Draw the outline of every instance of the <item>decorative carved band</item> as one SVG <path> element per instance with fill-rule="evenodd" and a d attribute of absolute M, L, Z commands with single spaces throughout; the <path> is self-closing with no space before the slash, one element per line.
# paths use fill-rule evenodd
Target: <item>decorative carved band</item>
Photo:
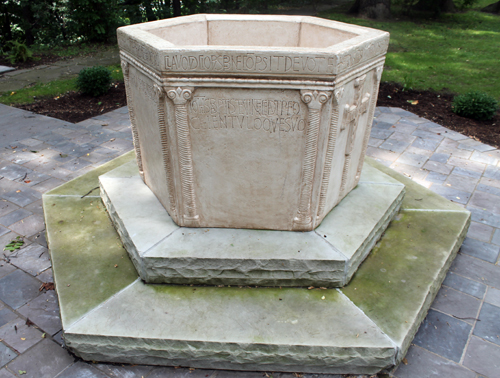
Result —
<path fill-rule="evenodd" d="M 356 186 L 359 181 L 367 148 L 370 136 L 372 123 L 377 100 L 378 96 L 379 86 L 380 81 L 383 70 L 383 66 L 378 66 L 373 71 L 373 96 L 371 100 L 368 117 L 362 148 L 362 153 L 358 164 L 355 181 Z"/>
<path fill-rule="evenodd" d="M 153 84 L 153 90 L 156 95 L 157 103 L 158 121 L 163 161 L 164 171 L 165 169 L 169 200 L 170 207 L 169 211 L 170 215 L 174 220 L 178 220 L 175 196 L 175 188 L 173 180 L 170 147 L 167 127 L 165 117 L 165 93 L 164 89 L 156 84 Z"/>
<path fill-rule="evenodd" d="M 325 208 L 326 202 L 326 196 L 329 184 L 333 158 L 338 134 L 339 106 L 340 101 L 343 95 L 344 87 L 334 90 L 332 114 L 329 133 L 327 150 L 320 194 L 318 211 L 317 216 L 321 216 Z"/>
<path fill-rule="evenodd" d="M 131 123 L 131 127 L 133 139 L 133 144 L 136 155 L 137 164 L 141 178 L 144 180 L 144 175 L 143 168 L 141 151 L 140 146 L 136 120 L 135 113 L 131 96 L 130 83 L 129 79 L 130 67 L 130 63 L 124 60 L 123 59 L 121 63 L 126 89 L 126 96 L 130 119 Z"/>
<path fill-rule="evenodd" d="M 302 180 L 298 211 L 296 216 L 293 221 L 293 230 L 310 230 L 312 224 L 311 207 L 311 202 L 313 182 L 314 175 L 317 156 L 319 131 L 322 105 L 326 103 L 332 92 L 301 90 L 301 99 L 308 107 L 308 122 L 306 140 L 305 153 L 302 168 Z"/>
<path fill-rule="evenodd" d="M 189 227 L 195 227 L 199 226 L 199 216 L 197 212 L 194 190 L 194 184 L 192 154 L 187 108 L 186 104 L 192 97 L 193 88 L 184 88 L 178 87 L 166 91 L 167 97 L 172 100 L 174 104 L 179 156 L 180 162 L 180 171 L 182 192 L 183 204 L 183 225 Z"/>
<path fill-rule="evenodd" d="M 343 128 L 347 130 L 348 133 L 347 138 L 345 154 L 345 159 L 342 177 L 339 199 L 342 199 L 346 194 L 347 182 L 351 159 L 351 155 L 358 126 L 361 115 L 367 112 L 370 96 L 367 92 L 360 101 L 361 93 L 367 75 L 365 74 L 354 80 L 354 84 L 355 92 L 353 105 L 345 104 L 343 119 Z"/>

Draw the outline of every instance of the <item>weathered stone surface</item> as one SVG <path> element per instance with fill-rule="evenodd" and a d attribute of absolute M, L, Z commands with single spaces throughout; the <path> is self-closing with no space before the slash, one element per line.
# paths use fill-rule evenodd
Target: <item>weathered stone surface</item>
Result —
<path fill-rule="evenodd" d="M 212 368 L 253 369 L 333 373 L 374 373 L 402 358 L 418 324 L 422 320 L 467 227 L 469 212 L 454 205 L 417 185 L 409 187 L 412 201 L 422 207 L 415 209 L 407 208 L 398 220 L 393 221 L 371 255 L 365 260 L 349 285 L 341 290 L 177 286 L 144 284 L 138 277 L 128 257 L 117 241 L 118 237 L 98 198 L 83 198 L 75 192 L 84 186 L 92 188 L 98 185 L 97 178 L 92 172 L 70 186 L 58 188 L 64 195 L 44 197 L 48 239 L 50 244 L 65 336 L 72 350 L 85 358 L 106 361 L 180 365 Z M 388 171 L 397 181 L 405 181 L 402 176 Z M 92 244 L 92 235 L 102 240 L 99 244 Z M 63 205 L 69 209 L 63 213 L 58 207 Z M 130 167 L 123 167 L 132 174 Z"/>
<path fill-rule="evenodd" d="M 178 225 L 185 227 L 209 227 L 309 231 L 314 230 L 329 213 L 358 183 L 368 142 L 389 35 L 385 32 L 318 18 L 299 16 L 227 15 L 201 14 L 118 28 L 118 36 L 137 160 L 141 176 Z"/>
<path fill-rule="evenodd" d="M 131 177 L 128 168 L 119 168 L 119 172 L 112 171 L 107 175 L 100 177 L 102 199 L 114 224 L 142 279 L 149 283 L 279 286 L 318 286 L 333 287 L 344 286 L 385 230 L 401 204 L 404 194 L 404 188 L 402 184 L 368 165 L 357 188 L 350 192 L 338 206 L 334 208 L 314 232 L 300 233 L 281 231 L 205 228 L 201 229 L 180 227 L 175 224 L 153 193 L 143 182 L 138 175 Z"/>

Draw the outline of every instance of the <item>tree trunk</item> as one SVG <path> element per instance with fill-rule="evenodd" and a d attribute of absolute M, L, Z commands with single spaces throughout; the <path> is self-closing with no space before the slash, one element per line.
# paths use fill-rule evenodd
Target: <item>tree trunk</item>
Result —
<path fill-rule="evenodd" d="M 25 33 L 25 37 L 26 45 L 29 46 L 33 45 L 34 41 L 33 29 L 34 25 L 34 18 L 32 10 L 29 4 L 23 7 L 23 16 L 26 22 L 26 27 L 24 31 Z"/>
<path fill-rule="evenodd" d="M 442 13 L 453 13 L 457 12 L 457 9 L 453 1 L 454 0 L 421 0 L 415 5 L 414 9 L 425 12 L 434 12 L 436 16 Z"/>
<path fill-rule="evenodd" d="M 491 4 L 481 9 L 482 12 L 500 14 L 500 1 L 497 2 L 492 4 Z"/>
<path fill-rule="evenodd" d="M 172 4 L 173 6 L 173 16 L 176 17 L 181 16 L 181 4 L 180 0 L 173 0 Z"/>
<path fill-rule="evenodd" d="M 349 9 L 348 13 L 356 14 L 361 17 L 365 17 L 373 19 L 386 19 L 390 18 L 391 14 L 390 10 L 391 2 L 390 0 L 356 0 L 352 7 Z"/>

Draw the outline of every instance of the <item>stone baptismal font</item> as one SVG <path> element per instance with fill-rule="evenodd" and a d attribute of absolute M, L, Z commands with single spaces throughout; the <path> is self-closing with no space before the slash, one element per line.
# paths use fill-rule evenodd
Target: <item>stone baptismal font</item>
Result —
<path fill-rule="evenodd" d="M 371 159 L 365 159 L 389 37 L 386 32 L 313 17 L 209 14 L 188 16 L 123 27 L 117 30 L 136 159 L 128 154 L 44 195 L 44 209 L 66 345 L 77 355 L 87 360 L 239 370 L 372 374 L 401 362 L 465 235 L 470 217 L 468 212 Z M 93 202 L 101 199 L 81 196 L 84 189 L 98 184 L 106 212 Z M 79 284 L 92 287 L 94 295 L 77 301 Z M 66 241 L 66 234 L 79 236 Z"/>

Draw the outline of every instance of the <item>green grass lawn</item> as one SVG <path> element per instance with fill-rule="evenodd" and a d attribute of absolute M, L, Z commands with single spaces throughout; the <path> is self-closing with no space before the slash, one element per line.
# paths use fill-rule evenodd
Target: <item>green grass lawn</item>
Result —
<path fill-rule="evenodd" d="M 422 18 L 411 21 L 395 19 L 387 22 L 380 22 L 355 18 L 341 13 L 323 13 L 322 17 L 383 30 L 392 33 L 382 80 L 402 83 L 415 89 L 432 89 L 438 91 L 447 91 L 460 94 L 473 90 L 483 91 L 500 100 L 500 16 L 473 10 L 466 13 L 447 14 L 436 20 L 426 20 Z"/>
<path fill-rule="evenodd" d="M 17 104 L 24 104 L 33 102 L 38 98 L 59 96 L 69 91 L 76 91 L 76 78 L 56 80 L 48 83 L 39 83 L 34 86 L 8 93 L 8 92 L 0 94 L 0 102 L 6 105 Z M 114 65 L 108 66 L 111 72 L 113 81 L 123 81 L 123 75 L 121 66 L 118 64 Z"/>

